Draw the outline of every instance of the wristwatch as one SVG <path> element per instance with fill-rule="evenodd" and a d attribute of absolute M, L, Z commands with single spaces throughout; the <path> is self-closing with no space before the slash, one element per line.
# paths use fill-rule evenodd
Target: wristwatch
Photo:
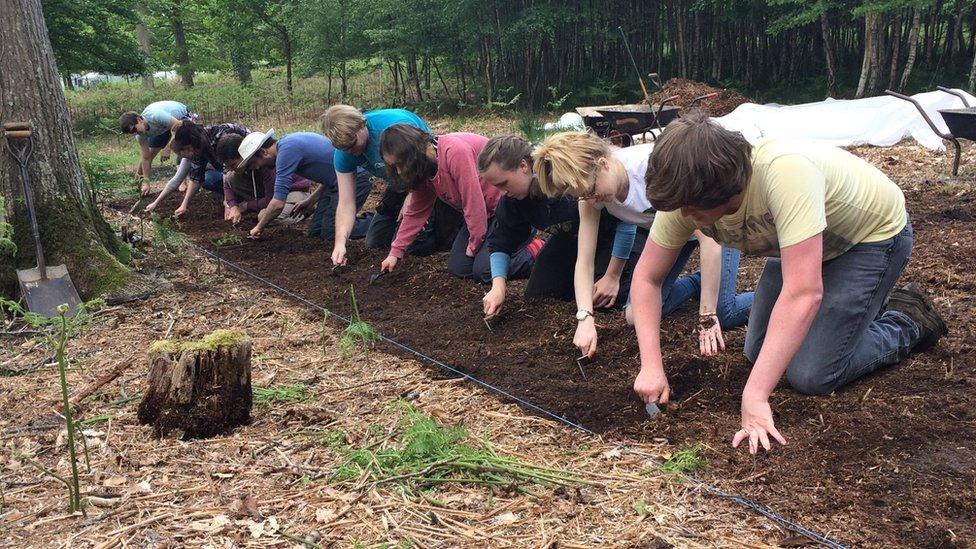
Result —
<path fill-rule="evenodd" d="M 576 316 L 577 321 L 580 322 L 584 320 L 588 317 L 592 316 L 592 312 L 582 309 L 581 309 L 577 311 Z"/>

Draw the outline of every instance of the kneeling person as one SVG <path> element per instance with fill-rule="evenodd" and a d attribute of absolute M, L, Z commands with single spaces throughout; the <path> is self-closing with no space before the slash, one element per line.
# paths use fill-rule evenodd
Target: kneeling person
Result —
<path fill-rule="evenodd" d="M 257 225 L 251 230 L 251 237 L 259 237 L 268 223 L 277 218 L 286 205 L 286 200 L 297 174 L 319 184 L 318 188 L 304 201 L 296 206 L 293 212 L 302 212 L 313 204 L 318 204 L 314 217 L 321 216 L 323 236 L 330 227 L 334 227 L 338 192 L 335 171 L 332 164 L 334 149 L 329 139 L 317 133 L 305 132 L 292 133 L 276 141 L 273 129 L 265 133 L 253 132 L 242 140 L 238 150 L 239 159 L 227 159 L 228 166 L 235 170 L 273 167 L 275 171 L 275 181 L 273 197 L 259 216 Z M 355 179 L 356 189 L 356 209 L 361 208 L 369 194 L 370 182 L 367 174 L 360 172 Z M 353 227 L 352 238 L 363 238 L 368 228 L 368 220 L 362 219 Z"/>
<path fill-rule="evenodd" d="M 659 211 L 635 274 L 632 295 L 642 365 L 634 390 L 647 402 L 668 400 L 669 390 L 660 348 L 660 284 L 689 236 L 698 228 L 723 245 L 768 258 L 757 286 L 746 335 L 745 354 L 754 365 L 742 394 L 741 429 L 733 436 L 733 447 L 748 439 L 751 453 L 761 446 L 770 449 L 769 436 L 785 444 L 773 421 L 769 397 L 784 373 L 794 389 L 807 394 L 827 394 L 881 367 L 898 363 L 912 351 L 925 350 L 946 333 L 945 325 L 929 299 L 913 285 L 892 292 L 886 311 L 885 301 L 908 260 L 914 237 L 901 190 L 877 168 L 839 148 L 769 139 L 753 147 L 739 134 L 726 130 L 702 114 L 694 113 L 672 122 L 656 142 L 646 174 L 647 194 Z"/>

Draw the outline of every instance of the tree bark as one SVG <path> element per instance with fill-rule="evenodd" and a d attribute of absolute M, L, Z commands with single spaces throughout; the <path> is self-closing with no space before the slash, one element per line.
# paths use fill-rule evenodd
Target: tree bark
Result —
<path fill-rule="evenodd" d="M 860 76 L 855 98 L 863 98 L 867 90 L 873 67 L 876 56 L 876 30 L 878 26 L 879 13 L 873 12 L 866 12 L 864 17 L 865 25 L 863 58 Z"/>
<path fill-rule="evenodd" d="M 889 79 L 887 87 L 889 89 L 893 88 L 895 82 L 898 77 L 898 68 L 900 57 L 900 50 L 902 39 L 902 25 L 901 13 L 895 15 L 892 31 L 891 46 L 892 51 L 890 63 L 889 75 Z"/>
<path fill-rule="evenodd" d="M 48 264 L 64 263 L 81 295 L 88 299 L 126 284 L 129 275 L 113 254 L 120 252 L 120 242 L 99 212 L 84 184 L 71 128 L 71 122 L 39 0 L 0 0 L 0 36 L 6 37 L 0 51 L 0 122 L 20 121 L 29 123 L 33 131 L 34 152 L 28 168 L 44 253 Z M 0 193 L 6 206 L 0 216 L 13 226 L 17 251 L 15 257 L 0 257 L 0 284 L 5 295 L 12 295 L 17 285 L 15 267 L 29 267 L 34 265 L 35 251 L 23 199 L 20 169 L 11 156 L 4 149 L 0 154 Z"/>
<path fill-rule="evenodd" d="M 976 53 L 974 53 L 968 80 L 968 88 L 971 93 L 976 93 Z"/>
<path fill-rule="evenodd" d="M 831 97 L 835 96 L 837 91 L 836 65 L 835 54 L 832 40 L 829 30 L 828 12 L 825 9 L 820 15 L 821 28 L 826 65 L 827 75 L 827 94 Z"/>
<path fill-rule="evenodd" d="M 227 433 L 235 427 L 249 423 L 252 404 L 251 371 L 251 342 L 243 335 L 226 330 L 218 330 L 199 341 L 180 346 L 170 341 L 155 342 L 149 352 L 149 368 L 147 389 L 138 409 L 138 419 L 141 424 L 152 424 L 155 436 L 163 437 L 175 430 L 182 430 L 182 439 L 205 438 Z"/>
<path fill-rule="evenodd" d="M 185 89 L 193 88 L 193 70 L 190 66 L 190 61 L 181 11 L 178 2 L 175 2 L 170 17 L 171 26 L 174 36 L 177 57 L 176 59 L 178 72 L 181 78 L 181 86 Z"/>
<path fill-rule="evenodd" d="M 140 1 L 135 3 L 135 9 L 138 19 L 135 28 L 140 51 L 147 60 L 151 57 L 151 44 L 149 32 L 145 22 L 148 12 L 143 2 Z M 154 87 L 154 79 L 151 69 L 147 69 L 147 72 L 141 75 L 141 83 L 143 87 L 150 89 Z"/>
<path fill-rule="evenodd" d="M 902 91 L 905 87 L 914 66 L 917 57 L 919 37 L 919 32 L 921 25 L 921 10 L 915 9 L 911 28 L 908 39 L 909 49 L 907 58 L 897 90 Z"/>
<path fill-rule="evenodd" d="M 239 52 L 235 51 L 230 54 L 230 58 L 234 73 L 239 82 L 242 86 L 246 86 L 252 83 L 251 63 L 252 62 Z"/>

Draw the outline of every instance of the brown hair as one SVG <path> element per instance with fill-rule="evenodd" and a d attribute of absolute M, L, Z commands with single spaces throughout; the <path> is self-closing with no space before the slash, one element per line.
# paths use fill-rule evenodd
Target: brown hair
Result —
<path fill-rule="evenodd" d="M 328 108 L 320 118 L 322 133 L 328 137 L 335 147 L 341 150 L 346 150 L 352 148 L 356 141 L 357 133 L 365 124 L 365 117 L 359 109 L 349 105 L 337 104 Z"/>
<path fill-rule="evenodd" d="M 435 138 L 426 131 L 408 124 L 394 124 L 385 129 L 381 135 L 380 152 L 384 159 L 388 156 L 395 158 L 398 166 L 386 165 L 387 179 L 395 188 L 401 191 L 412 191 L 432 177 L 437 174 L 437 161 L 427 155 L 428 146 L 436 143 Z"/>
<path fill-rule="evenodd" d="M 135 127 L 141 114 L 131 111 L 129 111 L 122 114 L 119 119 L 119 123 L 120 131 L 124 134 L 130 134 L 135 132 Z"/>
<path fill-rule="evenodd" d="M 184 121 L 174 133 L 171 143 L 171 149 L 177 153 L 182 149 L 186 147 L 191 147 L 199 154 L 206 153 L 210 148 L 210 139 L 205 127 L 201 125 L 188 121 Z"/>
<path fill-rule="evenodd" d="M 740 133 L 727 130 L 698 110 L 680 117 L 668 125 L 658 139 L 650 156 L 645 177 L 647 198 L 659 211 L 674 211 L 686 206 L 708 209 L 727 203 L 734 196 L 744 191 L 752 173 L 751 146 Z"/>
<path fill-rule="evenodd" d="M 532 145 L 522 137 L 512 134 L 506 134 L 493 137 L 489 139 L 478 158 L 478 168 L 480 172 L 485 172 L 494 163 L 498 164 L 503 171 L 510 171 L 518 167 L 521 161 L 525 160 L 528 165 L 532 167 Z"/>
<path fill-rule="evenodd" d="M 534 168 L 542 192 L 551 198 L 564 193 L 574 197 L 584 196 L 591 192 L 594 179 L 599 169 L 598 162 L 599 158 L 608 158 L 612 155 L 610 146 L 596 135 L 583 132 L 563 132 L 548 137 L 541 146 L 533 152 Z"/>
<path fill-rule="evenodd" d="M 229 160 L 240 160 L 241 156 L 239 152 L 239 147 L 244 138 L 237 134 L 225 134 L 217 141 L 214 152 L 218 161 L 225 163 Z"/>

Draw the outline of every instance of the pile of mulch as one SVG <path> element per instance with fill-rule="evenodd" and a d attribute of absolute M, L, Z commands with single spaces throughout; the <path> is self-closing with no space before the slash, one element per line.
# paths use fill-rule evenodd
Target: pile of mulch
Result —
<path fill-rule="evenodd" d="M 724 89 L 717 89 L 704 83 L 682 78 L 673 78 L 664 83 L 664 89 L 651 94 L 652 103 L 657 104 L 666 98 L 672 96 L 679 96 L 675 104 L 682 107 L 689 106 L 695 98 L 714 92 L 718 92 L 719 96 L 705 100 L 699 105 L 709 116 L 723 116 L 731 112 L 742 103 L 752 102 L 749 98 L 735 91 Z"/>

